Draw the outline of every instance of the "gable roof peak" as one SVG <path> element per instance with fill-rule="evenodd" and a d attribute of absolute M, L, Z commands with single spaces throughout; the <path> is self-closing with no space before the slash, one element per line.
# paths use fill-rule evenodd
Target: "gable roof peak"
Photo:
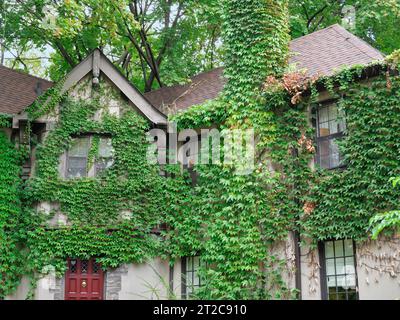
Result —
<path fill-rule="evenodd" d="M 62 93 L 66 92 L 83 78 L 91 72 L 93 77 L 92 81 L 94 85 L 97 85 L 99 81 L 99 77 L 101 72 L 129 99 L 142 115 L 146 117 L 151 122 L 155 124 L 164 125 L 167 123 L 167 119 L 165 115 L 152 105 L 140 92 L 136 87 L 132 85 L 129 81 L 113 64 L 103 53 L 100 48 L 96 48 L 83 60 L 70 71 L 66 76 L 61 92 Z"/>

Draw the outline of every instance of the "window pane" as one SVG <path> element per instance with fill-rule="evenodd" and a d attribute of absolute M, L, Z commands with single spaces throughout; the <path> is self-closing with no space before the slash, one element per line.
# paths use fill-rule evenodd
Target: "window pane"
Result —
<path fill-rule="evenodd" d="M 346 240 L 344 240 L 345 251 L 345 255 L 348 256 L 353 256 L 354 254 L 353 245 L 353 241 L 348 239 Z"/>
<path fill-rule="evenodd" d="M 70 157 L 69 160 L 69 167 L 72 168 L 86 168 L 86 158 Z"/>
<path fill-rule="evenodd" d="M 319 153 L 321 157 L 325 157 L 329 156 L 330 152 L 330 141 L 328 140 L 323 140 L 325 141 L 320 141 L 319 146 Z"/>
<path fill-rule="evenodd" d="M 336 287 L 330 287 L 328 291 L 328 296 L 329 300 L 337 300 L 337 298 Z"/>
<path fill-rule="evenodd" d="M 338 123 L 339 132 L 344 132 L 346 129 L 346 124 L 344 119 L 340 119 Z"/>
<path fill-rule="evenodd" d="M 331 161 L 330 168 L 338 167 L 340 164 L 340 158 L 338 145 L 336 144 L 334 140 L 330 140 L 330 157 Z"/>
<path fill-rule="evenodd" d="M 345 280 L 345 288 L 348 289 L 355 289 L 356 285 L 356 283 L 355 274 L 351 274 L 353 275 L 346 275 Z"/>
<path fill-rule="evenodd" d="M 333 259 L 327 259 L 326 262 L 326 274 L 327 276 L 331 275 L 335 275 L 335 259 L 331 258 Z"/>
<path fill-rule="evenodd" d="M 328 107 L 323 107 L 321 108 L 320 108 L 318 116 L 319 116 L 319 122 L 320 124 L 326 122 L 330 121 L 329 120 L 328 113 Z"/>
<path fill-rule="evenodd" d="M 333 137 L 330 136 L 341 133 L 346 129 L 345 120 L 343 112 L 339 112 L 338 108 L 336 104 L 332 104 L 328 106 L 322 107 L 318 110 L 318 129 L 319 127 L 318 135 L 319 139 L 323 137 L 332 139 L 328 140 L 323 141 L 319 140 L 318 145 L 319 163 L 322 168 L 329 169 L 335 168 L 341 166 L 341 159 L 338 146 Z"/>
<path fill-rule="evenodd" d="M 99 157 L 106 158 L 112 157 L 113 155 L 113 150 L 111 138 L 100 138 L 99 145 Z"/>
<path fill-rule="evenodd" d="M 111 158 L 101 158 L 97 160 L 95 164 L 96 175 L 100 174 L 101 173 L 112 166 L 113 164 L 113 159 Z"/>
<path fill-rule="evenodd" d="M 329 134 L 334 134 L 339 132 L 339 125 L 337 121 L 335 120 L 329 122 Z"/>
<path fill-rule="evenodd" d="M 198 270 L 200 265 L 200 257 L 196 256 L 198 257 L 194 257 L 193 260 L 194 266 L 194 270 Z"/>
<path fill-rule="evenodd" d="M 345 270 L 344 258 L 336 258 L 335 260 L 336 270 L 336 274 L 339 275 L 344 275 L 346 273 Z"/>
<path fill-rule="evenodd" d="M 325 156 L 320 158 L 320 164 L 321 168 L 328 169 L 330 169 L 330 160 L 329 156 Z"/>
<path fill-rule="evenodd" d="M 336 300 L 347 300 L 346 296 L 346 292 L 342 292 L 344 293 L 338 293 L 337 296 Z"/>
<path fill-rule="evenodd" d="M 96 160 L 95 167 L 95 171 L 96 175 L 100 175 L 104 171 L 112 166 L 114 162 L 113 158 L 114 150 L 112 146 L 112 142 L 111 138 L 100 138 L 99 144 L 99 148 L 98 159 Z"/>
<path fill-rule="evenodd" d="M 331 140 L 327 140 L 319 141 L 318 146 L 319 158 L 320 166 L 323 168 L 329 169 L 334 168 L 340 166 L 341 162 L 341 160 L 338 146 L 334 139 L 329 139 Z"/>
<path fill-rule="evenodd" d="M 355 273 L 355 264 L 354 257 L 346 257 L 345 260 L 346 270 L 346 274 L 351 274 Z"/>
<path fill-rule="evenodd" d="M 328 241 L 326 242 L 325 243 L 325 257 L 328 258 L 334 257 L 333 242 L 334 241 Z"/>
<path fill-rule="evenodd" d="M 327 276 L 327 287 L 330 288 L 336 288 L 336 277 L 334 276 Z M 335 290 L 336 292 L 336 289 Z"/>
<path fill-rule="evenodd" d="M 193 280 L 193 273 L 188 271 L 186 273 L 186 282 L 187 286 L 191 287 L 193 283 L 192 284 Z"/>
<path fill-rule="evenodd" d="M 68 171 L 67 177 L 70 178 L 78 178 L 85 177 L 86 175 L 86 169 L 69 168 Z"/>
<path fill-rule="evenodd" d="M 355 289 L 353 290 L 349 290 L 348 293 L 348 300 L 357 300 L 357 293 Z"/>
<path fill-rule="evenodd" d="M 67 175 L 68 178 L 74 178 L 85 177 L 86 175 L 86 167 L 87 159 L 85 158 L 70 157 L 68 160 L 68 164 Z"/>
<path fill-rule="evenodd" d="M 67 153 L 67 172 L 66 174 L 67 178 L 76 178 L 85 177 L 87 174 L 86 165 L 87 167 L 87 157 L 90 143 L 89 137 L 80 137 L 72 140 L 70 148 Z"/>
<path fill-rule="evenodd" d="M 186 267 L 189 272 L 189 270 L 192 271 L 193 269 L 193 259 L 194 258 L 191 257 L 187 258 L 187 260 Z"/>
<path fill-rule="evenodd" d="M 71 146 L 68 152 L 69 156 L 82 157 L 87 157 L 88 152 L 89 148 L 89 137 L 80 137 L 72 140 L 71 145 Z"/>
<path fill-rule="evenodd" d="M 345 292 L 346 282 L 346 277 L 344 276 L 338 276 L 336 277 L 337 283 L 337 288 L 338 292 Z"/>
<path fill-rule="evenodd" d="M 330 135 L 331 133 L 330 134 L 329 123 L 327 122 L 323 123 L 322 122 L 319 126 L 319 130 L 320 130 L 319 136 L 322 137 Z"/>
<path fill-rule="evenodd" d="M 338 257 L 342 257 L 344 256 L 343 247 L 343 241 L 341 240 L 337 240 L 339 241 L 335 241 L 335 256 Z"/>
<path fill-rule="evenodd" d="M 329 119 L 330 121 L 335 120 L 338 118 L 338 109 L 336 104 L 331 104 L 331 106 L 330 104 L 328 108 L 329 110 Z"/>
<path fill-rule="evenodd" d="M 197 272 L 194 272 L 193 277 L 193 285 L 195 286 L 199 286 L 200 284 L 200 280 L 198 275 Z"/>

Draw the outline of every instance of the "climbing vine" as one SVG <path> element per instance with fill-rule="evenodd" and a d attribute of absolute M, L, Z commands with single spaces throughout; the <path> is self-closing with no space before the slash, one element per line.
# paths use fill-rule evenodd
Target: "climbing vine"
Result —
<path fill-rule="evenodd" d="M 220 98 L 171 117 L 179 126 L 206 127 L 217 124 L 222 128 L 254 128 L 257 136 L 256 170 L 248 176 L 234 176 L 231 166 L 195 166 L 199 176 L 196 191 L 205 222 L 205 241 L 201 254 L 204 261 L 202 271 L 205 283 L 197 294 L 202 298 L 269 298 L 274 292 L 278 297 L 288 296 L 286 284 L 279 278 L 264 276 L 278 271 L 270 262 L 277 258 L 265 250 L 273 243 L 285 238 L 290 230 L 298 230 L 304 240 L 311 239 L 311 246 L 322 240 L 350 238 L 361 241 L 369 238 L 369 219 L 377 213 L 398 208 L 399 194 L 388 182 L 390 177 L 399 175 L 400 165 L 399 131 L 400 126 L 398 61 L 396 53 L 385 61 L 365 66 L 356 66 L 339 72 L 334 76 L 310 79 L 299 73 L 282 73 L 286 54 L 284 20 L 275 20 L 262 10 L 265 1 L 248 1 L 244 6 L 233 1 L 225 1 L 225 43 L 231 56 L 227 61 L 225 75 L 228 81 Z M 345 170 L 326 171 L 310 166 L 316 151 L 314 143 L 315 132 L 311 125 L 310 109 L 319 107 L 318 98 L 321 90 L 326 90 L 346 114 L 347 134 L 339 144 L 347 166 Z M 258 19 L 283 25 L 273 30 L 281 30 L 283 34 L 274 34 L 274 42 L 262 33 L 263 25 Z M 269 66 L 258 60 L 267 50 L 274 65 Z M 260 46 L 250 46 L 254 37 Z M 220 109 L 225 116 L 221 122 Z M 286 17 L 281 11 L 279 17 Z M 278 274 L 282 275 L 283 270 L 279 269 Z"/>
<path fill-rule="evenodd" d="M 104 83 L 104 88 L 92 89 L 90 99 L 81 98 L 89 86 L 87 81 L 74 91 L 74 98 L 67 94 L 60 94 L 60 87 L 40 100 L 45 112 L 38 103 L 28 109 L 29 120 L 48 114 L 56 119 L 55 127 L 48 133 L 44 142 L 38 144 L 35 153 L 36 160 L 33 173 L 20 194 L 18 181 L 19 167 L 18 157 L 13 157 L 13 153 L 19 154 L 1 131 L 1 158 L 2 184 L 9 186 L 2 188 L 1 207 L 2 257 L 1 290 L 1 297 L 7 294 L 17 285 L 21 274 L 31 275 L 33 288 L 38 276 L 54 269 L 59 277 L 65 272 L 67 257 L 85 258 L 94 257 L 102 264 L 103 268 L 116 267 L 124 263 L 143 262 L 154 256 L 165 256 L 170 252 L 161 245 L 163 229 L 159 227 L 166 221 L 166 216 L 180 215 L 181 211 L 178 206 L 189 208 L 191 189 L 190 179 L 173 166 L 167 166 L 163 169 L 167 176 L 161 176 L 159 166 L 149 164 L 146 159 L 148 122 L 126 103 Z M 92 136 L 86 171 L 88 172 L 98 157 L 100 136 L 112 137 L 113 165 L 100 176 L 72 179 L 65 178 L 60 166 L 62 156 L 70 147 L 73 139 L 88 134 Z M 112 115 L 108 110 L 110 98 L 120 102 L 120 116 Z M 16 250 L 16 242 L 22 238 L 26 250 Z M 24 221 L 15 222 L 19 210 L 23 211 Z M 18 263 L 17 259 L 24 254 L 25 263 Z M 21 238 L 12 236 L 20 234 L 16 230 L 20 230 Z"/>
<path fill-rule="evenodd" d="M 254 129 L 258 142 L 256 150 L 256 170 L 246 175 L 237 175 L 235 165 L 196 165 L 195 170 L 199 176 L 195 190 L 198 206 L 197 212 L 202 221 L 202 236 L 206 241 L 201 242 L 201 249 L 203 285 L 197 293 L 199 298 L 262 299 L 274 297 L 287 298 L 292 295 L 282 278 L 282 262 L 267 249 L 274 241 L 284 239 L 299 212 L 288 201 L 294 194 L 286 191 L 291 190 L 292 182 L 283 182 L 282 177 L 279 173 L 271 174 L 269 167 L 279 156 L 272 158 L 264 151 L 273 149 L 288 160 L 287 151 L 290 147 L 284 136 L 289 136 L 297 141 L 303 135 L 301 127 L 307 123 L 303 121 L 296 122 L 303 111 L 294 109 L 289 111 L 288 117 L 281 117 L 282 112 L 281 107 L 289 105 L 289 95 L 280 87 L 275 90 L 264 90 L 267 77 L 281 77 L 286 66 L 288 49 L 287 16 L 287 1 L 261 1 L 224 1 L 224 43 L 227 49 L 225 76 L 228 81 L 220 97 L 216 100 L 172 116 L 170 120 L 178 122 L 178 127 L 189 126 L 193 128 L 216 126 L 222 129 Z M 298 127 L 285 127 L 294 122 Z M 286 168 L 293 167 L 294 162 L 290 162 Z"/>
<path fill-rule="evenodd" d="M 387 74 L 385 66 L 376 65 L 374 77 L 366 81 L 358 81 L 361 74 L 358 68 L 344 71 L 330 80 L 331 85 L 336 83 L 335 89 L 331 89 L 339 97 L 336 102 L 346 115 L 346 137 L 339 142 L 340 151 L 344 156 L 345 170 L 323 171 L 316 171 L 316 181 L 311 191 L 309 201 L 315 205 L 315 209 L 303 218 L 302 225 L 305 234 L 316 240 L 350 238 L 357 240 L 366 240 L 370 234 L 367 232 L 370 218 L 378 213 L 396 209 L 399 202 L 399 192 L 391 186 L 389 179 L 398 175 L 400 170 L 399 144 L 400 112 L 399 105 L 400 97 L 399 93 L 400 79 L 396 73 Z"/>
<path fill-rule="evenodd" d="M 182 128 L 254 129 L 257 143 L 255 152 L 254 169 L 250 174 L 238 175 L 235 164 L 196 164 L 197 185 L 193 188 L 188 174 L 176 166 L 168 165 L 162 168 L 148 163 L 146 157 L 148 144 L 145 133 L 150 125 L 127 103 L 120 103 L 119 116 L 110 112 L 107 96 L 122 101 L 100 83 L 100 88 L 94 89 L 88 81 L 77 95 L 61 94 L 62 82 L 28 109 L 29 121 L 47 115 L 54 117 L 55 126 L 35 149 L 36 160 L 33 172 L 21 191 L 18 178 L 21 157 L 4 133 L 0 131 L 0 208 L 0 252 L 0 296 L 5 296 L 16 287 L 20 274 L 43 275 L 51 264 L 59 277 L 65 270 L 67 257 L 87 258 L 95 256 L 105 269 L 125 263 L 142 262 L 154 256 L 162 256 L 171 260 L 200 253 L 203 261 L 200 271 L 204 283 L 196 294 L 199 299 L 248 299 L 293 298 L 295 293 L 284 279 L 288 269 L 287 257 L 279 257 L 274 251 L 275 245 L 286 241 L 290 231 L 297 231 L 315 244 L 320 240 L 347 238 L 364 241 L 368 236 L 369 221 L 376 213 L 398 209 L 399 193 L 388 183 L 389 177 L 400 176 L 400 80 L 396 70 L 398 63 L 395 54 L 384 63 L 345 70 L 332 77 L 309 79 L 298 73 L 286 73 L 288 50 L 288 2 L 273 0 L 223 0 L 224 42 L 226 49 L 225 88 L 219 98 L 170 117 Z M 326 89 L 346 115 L 347 132 L 340 144 L 341 153 L 345 156 L 346 170 L 324 171 L 310 166 L 316 151 L 313 141 L 315 133 L 310 123 L 309 109 L 318 107 L 317 97 L 320 89 Z M 90 171 L 98 157 L 100 137 L 111 137 L 114 153 L 112 166 L 101 175 L 76 179 L 65 178 L 60 169 L 60 159 L 71 146 L 74 138 L 86 134 L 92 135 L 86 171 Z M 0 126 L 9 125 L 7 117 L 0 117 Z M 22 242 L 26 250 L 16 250 Z"/>
<path fill-rule="evenodd" d="M 15 289 L 23 272 L 22 263 L 22 254 L 19 249 L 19 245 L 21 241 L 21 235 L 19 227 L 19 220 L 21 217 L 20 186 L 19 173 L 20 175 L 19 156 L 13 145 L 4 131 L 0 130 L 0 227 L 0 298 L 4 298 L 7 294 L 12 293 Z M 3 121 L 4 127 L 9 125 L 9 121 Z"/>

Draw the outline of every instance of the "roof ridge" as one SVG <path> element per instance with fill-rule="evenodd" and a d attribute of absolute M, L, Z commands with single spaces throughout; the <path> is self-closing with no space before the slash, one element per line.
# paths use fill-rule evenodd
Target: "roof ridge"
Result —
<path fill-rule="evenodd" d="M 378 53 L 382 55 L 382 53 L 371 45 L 366 42 L 362 39 L 356 36 L 355 35 L 339 25 L 338 25 L 340 28 L 340 32 L 334 28 L 333 29 L 333 30 L 352 45 L 361 52 L 366 55 L 370 58 L 375 60 L 377 58 L 371 55 L 360 47 L 354 40 L 360 41 L 361 42 L 365 45 L 369 47 Z M 342 32 L 345 31 L 349 36 L 350 37 L 345 37 L 341 32 Z"/>
<path fill-rule="evenodd" d="M 209 70 L 203 71 L 195 75 L 199 75 L 209 73 L 219 69 L 223 69 L 225 67 L 223 66 L 218 66 L 220 67 L 216 67 Z"/>
<path fill-rule="evenodd" d="M 144 95 L 150 94 L 152 93 L 159 92 L 163 90 L 167 90 L 172 87 L 184 87 L 188 85 L 192 84 L 194 78 L 196 78 L 202 75 L 204 75 L 215 71 L 220 69 L 224 69 L 224 66 L 220 66 L 209 70 L 198 73 L 188 78 L 189 82 L 187 82 L 183 84 L 177 84 L 169 86 L 166 86 L 152 90 L 148 92 L 144 92 Z"/>
<path fill-rule="evenodd" d="M 3 68 L 16 73 L 34 78 L 45 81 L 49 83 L 54 83 L 54 82 L 37 76 L 30 74 L 20 70 L 14 69 L 11 68 L 3 65 L 0 65 L 0 68 Z"/>
<path fill-rule="evenodd" d="M 319 33 L 323 31 L 325 31 L 329 29 L 332 29 L 337 26 L 341 28 L 344 28 L 337 23 L 335 24 L 334 24 L 324 28 L 302 36 L 291 40 L 290 42 L 296 42 L 303 39 L 314 35 Z"/>

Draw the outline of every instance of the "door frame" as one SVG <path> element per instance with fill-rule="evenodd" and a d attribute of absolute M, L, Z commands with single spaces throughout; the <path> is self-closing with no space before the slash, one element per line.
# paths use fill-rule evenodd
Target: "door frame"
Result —
<path fill-rule="evenodd" d="M 64 275 L 64 300 L 105 300 L 105 290 L 106 276 L 106 272 L 102 269 L 100 264 L 97 263 L 98 273 L 94 273 L 93 270 L 95 259 L 94 257 L 87 259 L 71 258 L 67 258 L 67 269 Z M 100 288 L 99 299 L 90 299 L 92 294 L 88 292 L 88 299 L 81 299 L 78 297 L 75 298 L 71 297 L 70 288 L 70 281 L 72 273 L 70 271 L 70 263 L 73 259 L 77 261 L 76 269 L 80 271 L 76 273 L 77 277 L 77 281 L 81 280 L 82 274 L 91 279 L 89 281 L 93 280 L 93 275 L 97 275 L 96 278 L 100 279 L 99 284 L 100 282 Z M 88 261 L 87 269 L 88 273 L 81 273 L 81 267 L 82 261 Z M 75 294 L 78 296 L 82 293 L 78 292 Z"/>

